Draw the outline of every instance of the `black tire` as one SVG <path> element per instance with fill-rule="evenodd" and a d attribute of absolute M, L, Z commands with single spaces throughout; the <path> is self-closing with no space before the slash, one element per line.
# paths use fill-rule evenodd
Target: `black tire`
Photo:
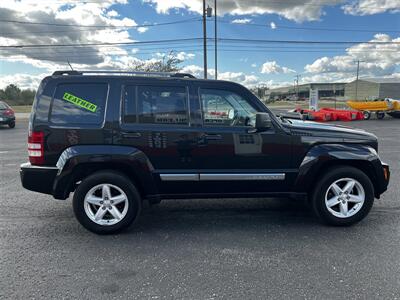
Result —
<path fill-rule="evenodd" d="M 351 167 L 338 166 L 329 169 L 325 175 L 318 181 L 311 195 L 311 204 L 313 211 L 322 222 L 329 225 L 338 226 L 348 226 L 357 223 L 367 216 L 373 205 L 374 199 L 374 188 L 372 182 L 366 174 L 357 168 Z M 335 182 L 342 178 L 349 178 L 354 179 L 359 182 L 364 190 L 365 194 L 364 202 L 359 211 L 350 217 L 342 218 L 335 216 L 329 211 L 325 202 L 325 196 L 328 191 L 328 188 Z"/>
<path fill-rule="evenodd" d="M 99 171 L 82 180 L 75 192 L 73 198 L 73 210 L 76 217 L 80 224 L 88 230 L 98 234 L 110 234 L 117 233 L 125 229 L 138 219 L 141 211 L 142 203 L 141 198 L 137 190 L 131 181 L 121 173 L 113 171 Z M 105 184 L 106 183 L 119 187 L 126 195 L 128 200 L 128 208 L 125 216 L 117 223 L 113 225 L 100 225 L 91 220 L 85 211 L 84 202 L 86 194 L 94 187 L 101 184 Z"/>
<path fill-rule="evenodd" d="M 384 119 L 385 115 L 385 112 L 376 112 L 376 115 L 377 119 L 381 120 Z"/>
<path fill-rule="evenodd" d="M 15 121 L 11 122 L 7 125 L 11 128 L 15 128 L 15 122 L 13 122 Z"/>
<path fill-rule="evenodd" d="M 387 114 L 394 118 L 400 118 L 400 111 L 391 111 L 393 112 L 388 112 Z"/>
<path fill-rule="evenodd" d="M 371 113 L 368 111 L 363 111 L 363 114 L 364 120 L 369 120 L 371 116 Z"/>

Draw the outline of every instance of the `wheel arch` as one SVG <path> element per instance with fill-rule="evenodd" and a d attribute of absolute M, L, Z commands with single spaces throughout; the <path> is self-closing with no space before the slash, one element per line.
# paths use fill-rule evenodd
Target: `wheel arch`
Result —
<path fill-rule="evenodd" d="M 365 173 L 370 179 L 373 185 L 375 197 L 379 198 L 381 188 L 378 178 L 378 168 L 382 166 L 379 158 L 371 147 L 364 145 L 355 144 L 343 145 L 344 144 L 331 145 L 327 144 L 315 146 L 308 152 L 300 166 L 298 176 L 295 183 L 295 188 L 296 190 L 309 193 L 313 188 L 317 180 L 329 169 L 341 166 L 350 166 L 358 169 Z"/>
<path fill-rule="evenodd" d="M 69 195 L 69 193 L 74 191 L 81 180 L 96 172 L 109 170 L 121 173 L 130 179 L 137 189 L 143 199 L 151 193 L 157 193 L 156 185 L 152 174 L 153 168 L 150 162 L 143 152 L 133 147 L 123 146 L 94 146 L 73 146 L 65 150 L 56 164 L 59 170 L 53 185 L 53 194 L 56 199 L 66 199 Z"/>

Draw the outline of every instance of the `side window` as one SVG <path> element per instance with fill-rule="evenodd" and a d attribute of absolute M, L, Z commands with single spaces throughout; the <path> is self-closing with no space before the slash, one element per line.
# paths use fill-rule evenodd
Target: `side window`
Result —
<path fill-rule="evenodd" d="M 52 105 L 50 117 L 50 122 L 57 124 L 102 124 L 104 117 L 104 111 L 108 88 L 108 84 L 86 83 L 67 83 L 65 84 L 59 84 L 56 89 Z"/>
<path fill-rule="evenodd" d="M 138 86 L 137 110 L 139 123 L 164 124 L 188 124 L 187 93 L 185 87 L 174 87 L 152 86 Z"/>
<path fill-rule="evenodd" d="M 136 114 L 137 116 L 136 109 L 136 86 L 125 86 L 124 90 L 123 99 L 123 105 L 124 109 L 123 118 L 123 123 L 136 123 Z"/>
<path fill-rule="evenodd" d="M 226 126 L 250 126 L 255 124 L 255 115 L 257 111 L 250 104 L 246 99 L 235 93 L 230 91 L 213 89 L 200 89 L 200 95 L 202 106 L 204 125 L 213 126 L 219 125 Z"/>

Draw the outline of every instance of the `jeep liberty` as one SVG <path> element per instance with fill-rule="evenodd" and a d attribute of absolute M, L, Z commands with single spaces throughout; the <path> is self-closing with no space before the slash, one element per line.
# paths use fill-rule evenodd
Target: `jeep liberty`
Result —
<path fill-rule="evenodd" d="M 387 190 L 390 175 L 389 168 L 378 156 L 378 144 L 376 136 L 367 132 L 344 127 L 276 117 L 254 94 L 240 84 L 225 81 L 196 79 L 191 74 L 147 73 L 57 71 L 53 75 L 43 79 L 35 97 L 29 124 L 28 147 L 29 162 L 21 165 L 20 173 L 22 184 L 26 189 L 51 195 L 56 199 L 67 199 L 73 192 L 73 210 L 78 221 L 87 229 L 99 234 L 114 233 L 126 228 L 138 219 L 144 199 L 155 205 L 162 199 L 228 197 L 289 197 L 308 200 L 313 211 L 325 223 L 338 226 L 351 225 L 363 219 L 369 212 L 375 199 Z"/>

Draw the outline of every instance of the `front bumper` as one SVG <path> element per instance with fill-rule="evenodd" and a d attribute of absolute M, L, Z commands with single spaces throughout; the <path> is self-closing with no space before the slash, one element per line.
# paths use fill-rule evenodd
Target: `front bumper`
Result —
<path fill-rule="evenodd" d="M 15 122 L 15 116 L 4 116 L 0 115 L 0 124 L 11 124 L 9 123 Z"/>
<path fill-rule="evenodd" d="M 390 169 L 388 164 L 382 162 L 381 164 L 382 166 L 382 175 L 380 181 L 380 189 L 379 194 L 381 194 L 386 191 L 389 184 L 390 178 Z"/>
<path fill-rule="evenodd" d="M 22 186 L 27 189 L 33 191 L 53 195 L 53 185 L 58 171 L 58 167 L 46 166 L 34 166 L 29 163 L 25 163 L 20 166 L 20 174 Z"/>

